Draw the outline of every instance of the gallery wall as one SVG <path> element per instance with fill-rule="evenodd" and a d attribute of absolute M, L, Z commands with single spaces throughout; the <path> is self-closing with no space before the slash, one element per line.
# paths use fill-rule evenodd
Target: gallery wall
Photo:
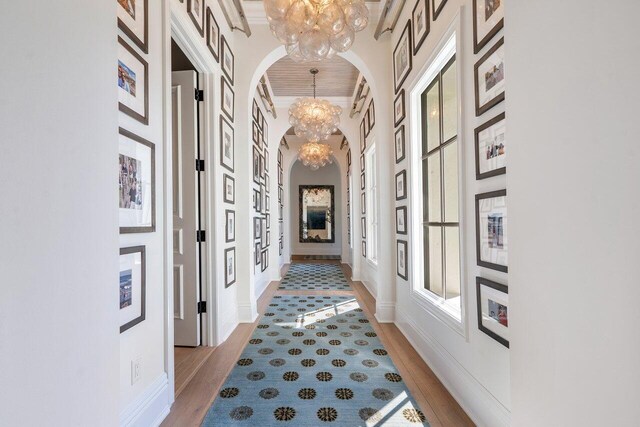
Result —
<path fill-rule="evenodd" d="M 416 230 L 410 227 L 407 235 L 398 234 L 396 239 L 408 241 L 408 281 L 396 274 L 396 323 L 451 393 L 475 422 L 480 425 L 503 426 L 509 425 L 511 401 L 509 371 L 509 349 L 478 329 L 476 302 L 476 277 L 480 276 L 506 285 L 510 283 L 507 274 L 478 266 L 476 260 L 475 194 L 504 189 L 506 185 L 506 174 L 477 181 L 475 172 L 474 129 L 506 110 L 503 102 L 476 118 L 474 86 L 474 65 L 503 35 L 503 31 L 498 32 L 479 53 L 474 55 L 472 2 L 461 0 L 449 0 L 444 2 L 441 10 L 434 22 L 433 3 L 428 0 L 430 31 L 412 59 L 412 68 L 402 86 L 405 91 L 405 118 L 401 124 L 405 126 L 405 158 L 396 164 L 395 156 L 387 160 L 392 163 L 396 174 L 406 170 L 409 189 L 409 198 L 394 203 L 397 207 L 408 206 L 408 224 L 412 224 L 412 213 L 423 201 L 411 198 L 419 171 L 412 169 L 412 156 L 420 156 L 421 142 L 411 130 L 415 125 L 413 114 L 417 106 L 410 103 L 412 91 L 445 42 L 445 36 L 450 29 L 459 26 L 456 60 L 459 77 L 460 121 L 458 131 L 460 151 L 460 224 L 462 235 L 461 258 L 463 306 L 464 317 L 460 330 L 451 326 L 446 314 L 437 306 L 417 297 L 414 289 L 421 289 L 422 283 L 416 283 L 411 273 L 417 263 L 422 263 L 423 253 L 412 253 Z M 391 37 L 393 52 L 416 5 L 414 1 L 406 4 Z M 389 95 L 389 103 L 397 98 L 393 90 Z"/>
<path fill-rule="evenodd" d="M 87 425 L 111 427 L 118 424 L 118 256 L 117 170 L 118 146 L 117 97 L 115 85 L 116 31 L 115 20 L 116 2 L 105 0 L 86 2 L 62 0 L 42 3 L 4 2 L 0 16 L 0 57 L 0 129 L 0 195 L 2 276 L 0 283 L 0 418 L 3 425 Z"/>

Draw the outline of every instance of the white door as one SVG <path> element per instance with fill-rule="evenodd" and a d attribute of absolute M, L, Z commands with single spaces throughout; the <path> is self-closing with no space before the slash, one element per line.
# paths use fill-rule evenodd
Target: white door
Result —
<path fill-rule="evenodd" d="M 197 75 L 194 71 L 172 72 L 172 120 L 173 188 L 174 266 L 174 345 L 195 347 L 201 345 L 200 318 L 198 306 L 200 299 L 200 245 L 197 238 L 199 220 L 198 173 L 196 169 L 196 161 L 198 153 L 198 108 L 196 99 Z"/>

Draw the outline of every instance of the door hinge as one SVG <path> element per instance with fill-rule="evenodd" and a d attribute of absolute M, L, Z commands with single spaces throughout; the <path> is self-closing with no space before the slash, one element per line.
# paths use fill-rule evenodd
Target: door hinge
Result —
<path fill-rule="evenodd" d="M 196 232 L 196 236 L 197 242 L 205 242 L 206 240 L 206 235 L 205 230 L 197 230 Z"/>
<path fill-rule="evenodd" d="M 204 91 L 202 90 L 195 89 L 195 100 L 199 102 L 205 101 L 204 100 Z"/>
<path fill-rule="evenodd" d="M 197 303 L 197 312 L 198 314 L 205 313 L 207 312 L 207 308 L 206 301 L 201 301 Z"/>
<path fill-rule="evenodd" d="M 203 160 L 197 159 L 195 160 L 196 164 L 196 171 L 200 172 L 204 172 L 205 170 L 205 161 Z"/>

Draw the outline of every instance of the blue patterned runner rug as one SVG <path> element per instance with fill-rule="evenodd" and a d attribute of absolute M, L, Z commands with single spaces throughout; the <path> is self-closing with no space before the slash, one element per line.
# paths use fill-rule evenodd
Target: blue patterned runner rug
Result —
<path fill-rule="evenodd" d="M 347 291 L 351 290 L 347 280 L 344 275 L 340 265 L 336 264 L 302 263 L 293 263 L 290 267 L 285 277 L 279 286 L 279 290 L 312 290 L 317 291 L 334 290 Z"/>
<path fill-rule="evenodd" d="M 274 297 L 251 338 L 203 421 L 202 426 L 258 426 L 262 427 L 287 425 L 305 427 L 330 425 L 335 426 L 428 426 L 424 416 L 411 396 L 405 384 L 355 298 L 348 296 L 285 296 Z"/>

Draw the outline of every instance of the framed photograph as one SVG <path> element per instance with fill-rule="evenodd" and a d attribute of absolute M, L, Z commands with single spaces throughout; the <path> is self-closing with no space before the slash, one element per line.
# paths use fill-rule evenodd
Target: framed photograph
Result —
<path fill-rule="evenodd" d="M 122 30 L 133 43 L 141 49 L 143 53 L 148 54 L 148 0 L 118 0 L 117 13 L 118 28 Z"/>
<path fill-rule="evenodd" d="M 264 272 L 268 267 L 268 250 L 263 250 L 261 253 L 261 271 Z"/>
<path fill-rule="evenodd" d="M 120 127 L 119 132 L 119 216 L 120 234 L 155 232 L 155 145 L 148 141 Z"/>
<path fill-rule="evenodd" d="M 119 301 L 119 312 L 120 334 L 145 320 L 146 302 L 146 271 L 145 246 L 135 246 L 135 247 L 120 248 L 120 253 L 119 262 L 120 266 L 119 283 L 120 296 Z"/>
<path fill-rule="evenodd" d="M 366 147 L 366 126 L 365 119 L 363 118 L 360 125 L 360 150 L 362 154 L 365 151 Z"/>
<path fill-rule="evenodd" d="M 397 240 L 397 275 L 403 279 L 408 281 L 408 253 L 407 255 L 408 248 L 407 241 L 401 240 Z"/>
<path fill-rule="evenodd" d="M 283 157 L 282 150 L 279 149 L 278 152 L 278 165 L 282 165 Z"/>
<path fill-rule="evenodd" d="M 221 52 L 221 59 L 222 57 L 221 66 L 222 70 L 229 80 L 232 85 L 234 84 L 234 55 L 229 46 L 225 37 L 222 34 L 221 39 L 221 43 L 222 47 Z"/>
<path fill-rule="evenodd" d="M 364 215 L 366 214 L 366 195 L 365 193 L 361 193 L 361 214 Z"/>
<path fill-rule="evenodd" d="M 411 20 L 408 20 L 393 52 L 393 68 L 395 93 L 398 93 L 402 85 L 412 69 Z"/>
<path fill-rule="evenodd" d="M 413 55 L 416 55 L 430 31 L 430 17 L 428 0 L 417 0 L 412 12 L 412 25 Z"/>
<path fill-rule="evenodd" d="M 366 224 L 366 217 L 361 217 L 361 225 L 362 235 L 362 239 L 366 239 L 366 229 L 367 231 Z"/>
<path fill-rule="evenodd" d="M 405 109 L 405 92 L 403 88 L 395 99 L 394 102 L 394 126 L 398 127 L 405 117 L 406 114 Z"/>
<path fill-rule="evenodd" d="M 236 279 L 236 251 L 235 246 L 231 248 L 225 249 L 225 287 L 227 288 L 235 283 Z"/>
<path fill-rule="evenodd" d="M 367 110 L 364 115 L 363 120 L 365 124 L 364 128 L 365 130 L 365 138 L 369 136 L 371 128 L 370 118 L 369 114 L 369 110 Z"/>
<path fill-rule="evenodd" d="M 256 100 L 254 98 L 252 106 L 252 117 L 257 126 L 257 124 L 259 117 L 259 108 Z"/>
<path fill-rule="evenodd" d="M 361 173 L 361 190 L 365 190 L 366 185 L 365 178 L 365 172 Z"/>
<path fill-rule="evenodd" d="M 254 263 L 256 266 L 261 264 L 261 249 L 259 241 L 258 243 L 255 243 L 254 252 Z"/>
<path fill-rule="evenodd" d="M 257 116 L 258 116 L 256 121 L 258 125 L 260 130 L 264 129 L 263 128 L 264 122 L 264 117 L 259 107 L 257 111 Z"/>
<path fill-rule="evenodd" d="M 483 332 L 509 349 L 508 310 L 508 287 L 504 285 L 480 277 L 476 277 L 477 308 L 478 324 L 478 328 Z"/>
<path fill-rule="evenodd" d="M 235 241 L 235 211 L 231 210 L 226 210 L 225 213 L 225 242 L 229 243 Z"/>
<path fill-rule="evenodd" d="M 504 27 L 504 0 L 473 0 L 473 10 L 474 46 L 474 53 L 476 54 Z"/>
<path fill-rule="evenodd" d="M 360 157 L 360 160 L 361 172 L 365 171 L 365 162 L 364 155 L 363 153 Z"/>
<path fill-rule="evenodd" d="M 395 158 L 396 164 L 405 159 L 406 155 L 405 154 L 405 126 L 403 125 L 397 129 L 395 133 Z"/>
<path fill-rule="evenodd" d="M 476 203 L 476 241 L 477 263 L 480 266 L 508 273 L 508 248 L 506 190 L 500 190 L 476 195 L 475 199 Z"/>
<path fill-rule="evenodd" d="M 260 237 L 261 245 L 262 249 L 263 249 L 267 248 L 268 244 L 267 243 L 267 235 L 268 231 L 266 225 L 266 218 L 262 217 L 260 218 L 261 224 L 261 239 Z"/>
<path fill-rule="evenodd" d="M 260 240 L 262 235 L 262 225 L 261 218 L 259 217 L 255 217 L 253 218 L 254 222 L 254 240 Z"/>
<path fill-rule="evenodd" d="M 231 124 L 222 116 L 220 116 L 220 136 L 221 146 L 220 144 L 221 152 L 221 165 L 231 172 L 234 172 L 234 160 L 235 156 L 234 137 L 234 130 Z"/>
<path fill-rule="evenodd" d="M 270 211 L 270 198 L 268 194 L 265 194 L 265 213 Z M 265 188 L 266 189 L 267 189 L 266 185 Z M 268 192 L 267 190 L 264 191 Z"/>
<path fill-rule="evenodd" d="M 269 247 L 270 245 L 270 238 L 271 232 L 269 231 L 269 227 L 267 224 L 266 241 L 266 246 Z M 268 220 L 265 220 L 267 223 L 268 225 Z"/>
<path fill-rule="evenodd" d="M 269 163 L 270 161 L 268 149 L 267 151 L 265 148 L 264 152 L 265 164 L 265 172 L 268 172 L 269 170 Z"/>
<path fill-rule="evenodd" d="M 395 175 L 396 191 L 396 201 L 402 200 L 407 198 L 406 175 L 406 170 L 403 170 Z"/>
<path fill-rule="evenodd" d="M 504 38 L 501 38 L 474 66 L 476 116 L 480 116 L 487 111 L 501 102 L 505 100 L 505 63 Z"/>
<path fill-rule="evenodd" d="M 364 240 L 362 240 L 361 248 L 362 254 L 362 256 L 366 258 L 366 241 Z"/>
<path fill-rule="evenodd" d="M 267 210 L 267 206 L 266 193 L 264 184 L 261 184 L 260 188 L 261 202 L 261 213 L 265 213 Z"/>
<path fill-rule="evenodd" d="M 205 0 L 187 0 L 187 12 L 193 23 L 200 35 L 204 37 L 204 30 L 205 8 Z"/>
<path fill-rule="evenodd" d="M 207 31 L 206 40 L 207 46 L 216 61 L 219 62 L 220 40 L 220 32 L 218 24 L 215 18 L 211 9 L 207 6 Z"/>
<path fill-rule="evenodd" d="M 235 95 L 233 90 L 227 81 L 224 76 L 221 76 L 221 110 L 233 123 L 234 119 L 234 107 Z"/>
<path fill-rule="evenodd" d="M 259 149 L 255 146 L 253 146 L 253 182 L 259 185 L 261 184 L 261 155 Z"/>
<path fill-rule="evenodd" d="M 351 150 L 350 148 L 347 152 L 347 165 L 350 166 L 351 166 L 351 160 L 352 162 L 351 154 Z"/>
<path fill-rule="evenodd" d="M 149 95 L 148 64 L 132 47 L 127 44 L 123 38 L 118 37 L 118 76 L 117 80 L 118 90 L 119 110 L 129 116 L 148 126 L 149 118 L 148 114 L 149 106 Z"/>
<path fill-rule="evenodd" d="M 432 0 L 433 8 L 433 20 L 435 21 L 438 17 L 445 5 L 447 1 L 448 0 Z"/>
<path fill-rule="evenodd" d="M 224 189 L 223 198 L 224 202 L 226 203 L 235 204 L 235 182 L 234 178 L 226 174 L 223 174 L 223 185 Z"/>
<path fill-rule="evenodd" d="M 369 123 L 369 132 L 375 125 L 375 105 L 373 99 L 371 99 L 368 109 Z"/>
<path fill-rule="evenodd" d="M 268 125 L 265 119 L 265 123 L 263 125 L 263 136 L 262 134 L 263 147 L 265 151 L 268 149 Z"/>
<path fill-rule="evenodd" d="M 279 241 L 279 256 L 282 256 L 283 252 L 283 242 L 281 238 Z"/>
<path fill-rule="evenodd" d="M 259 127 L 255 121 L 253 121 L 252 124 L 252 139 L 253 143 L 260 147 L 260 142 L 261 140 Z"/>
<path fill-rule="evenodd" d="M 260 213 L 262 209 L 261 202 L 261 195 L 259 190 L 253 189 L 254 199 L 254 208 L 255 212 Z"/>
<path fill-rule="evenodd" d="M 505 136 L 506 130 L 506 117 L 504 112 L 475 129 L 475 149 L 476 171 L 476 179 L 479 180 L 506 173 L 506 140 Z"/>
<path fill-rule="evenodd" d="M 267 230 L 271 229 L 270 228 L 270 222 L 271 218 L 269 213 L 267 213 L 265 214 Z"/>
<path fill-rule="evenodd" d="M 407 235 L 407 206 L 396 207 L 396 233 L 398 234 Z"/>

